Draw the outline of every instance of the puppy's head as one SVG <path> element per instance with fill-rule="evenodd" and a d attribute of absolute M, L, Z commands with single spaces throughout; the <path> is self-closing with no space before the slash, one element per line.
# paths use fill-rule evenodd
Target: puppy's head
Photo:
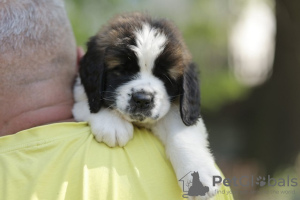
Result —
<path fill-rule="evenodd" d="M 89 103 L 90 111 L 94 113 L 98 112 L 102 107 L 106 107 L 116 110 L 126 119 L 131 122 L 146 123 L 153 122 L 163 117 L 169 110 L 172 102 L 179 104 L 182 120 L 187 125 L 194 125 L 200 116 L 200 102 L 199 85 L 194 65 L 192 64 L 190 55 L 177 30 L 169 21 L 152 19 L 149 16 L 138 13 L 131 13 L 113 18 L 108 25 L 103 27 L 98 34 L 90 39 L 87 52 L 81 61 L 80 74 L 81 80 L 87 94 Z"/>

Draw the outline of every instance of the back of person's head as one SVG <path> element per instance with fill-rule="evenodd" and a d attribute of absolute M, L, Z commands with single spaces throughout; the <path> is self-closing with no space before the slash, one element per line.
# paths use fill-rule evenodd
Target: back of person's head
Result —
<path fill-rule="evenodd" d="M 0 2 L 0 78 L 1 82 L 0 87 L 0 91 L 22 88 L 41 81 L 55 81 L 64 85 L 70 85 L 74 76 L 76 68 L 76 48 L 73 34 L 65 10 L 63 0 L 4 0 Z"/>
<path fill-rule="evenodd" d="M 73 34 L 64 6 L 63 0 L 0 0 L 0 135 L 11 134 L 21 130 L 43 124 L 65 119 L 72 116 L 71 111 L 71 107 L 73 102 L 72 85 L 76 72 L 76 46 Z"/>

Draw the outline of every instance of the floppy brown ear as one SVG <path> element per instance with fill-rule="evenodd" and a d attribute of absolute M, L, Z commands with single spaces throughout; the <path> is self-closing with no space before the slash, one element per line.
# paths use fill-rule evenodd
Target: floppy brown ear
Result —
<path fill-rule="evenodd" d="M 199 83 L 195 64 L 191 63 L 186 69 L 183 76 L 182 85 L 182 93 L 183 93 L 180 100 L 180 110 L 182 121 L 183 121 L 185 125 L 189 126 L 193 125 L 197 122 L 200 117 L 200 94 Z"/>
<path fill-rule="evenodd" d="M 103 101 L 102 97 L 103 93 L 105 80 L 104 81 L 105 75 L 105 69 L 103 57 L 104 57 L 102 52 L 100 52 L 97 48 L 97 38 L 93 36 L 87 44 L 88 48 L 87 52 L 84 56 L 80 62 L 80 69 L 79 69 L 81 81 L 84 87 L 86 94 L 88 98 L 89 106 L 91 113 L 97 113 L 100 109 L 102 105 Z"/>

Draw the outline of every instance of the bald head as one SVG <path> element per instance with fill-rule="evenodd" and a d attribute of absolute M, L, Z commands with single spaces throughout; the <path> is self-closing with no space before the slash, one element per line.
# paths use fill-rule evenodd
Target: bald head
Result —
<path fill-rule="evenodd" d="M 72 85 L 76 71 L 76 47 L 74 38 L 70 24 L 65 11 L 63 0 L 2 0 L 0 3 L 0 98 L 0 128 L 11 123 L 14 116 L 19 115 L 37 108 L 42 108 L 50 104 L 54 105 L 59 102 L 72 101 Z"/>

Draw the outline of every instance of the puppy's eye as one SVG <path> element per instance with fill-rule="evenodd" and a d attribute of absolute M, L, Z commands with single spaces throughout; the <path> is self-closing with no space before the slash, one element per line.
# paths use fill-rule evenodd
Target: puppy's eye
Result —
<path fill-rule="evenodd" d="M 115 67 L 112 69 L 115 71 L 121 71 L 125 68 L 124 67 L 123 65 L 119 65 Z"/>
<path fill-rule="evenodd" d="M 125 64 L 121 64 L 116 66 L 111 69 L 109 69 L 109 72 L 114 75 L 119 77 L 120 76 L 131 76 L 137 73 L 139 69 L 134 65 L 130 63 L 123 63 Z"/>
<path fill-rule="evenodd" d="M 118 76 L 121 75 L 124 70 L 124 66 L 120 65 L 117 66 L 116 65 L 113 69 L 109 70 L 114 74 Z"/>

